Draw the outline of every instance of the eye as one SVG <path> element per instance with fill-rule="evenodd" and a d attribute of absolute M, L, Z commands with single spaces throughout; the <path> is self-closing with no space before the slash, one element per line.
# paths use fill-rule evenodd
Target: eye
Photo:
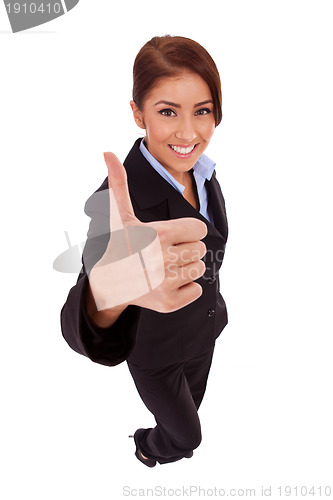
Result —
<path fill-rule="evenodd" d="M 158 113 L 164 116 L 170 117 L 172 116 L 176 116 L 176 113 L 171 109 L 161 109 L 163 110 L 158 111 Z"/>
<path fill-rule="evenodd" d="M 209 108 L 202 108 L 198 110 L 197 110 L 195 114 L 196 115 L 206 115 L 212 112 Z"/>

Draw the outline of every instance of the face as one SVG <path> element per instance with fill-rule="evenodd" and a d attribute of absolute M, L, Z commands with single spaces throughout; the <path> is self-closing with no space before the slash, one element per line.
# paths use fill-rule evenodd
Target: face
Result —
<path fill-rule="evenodd" d="M 199 75 L 189 72 L 185 72 L 176 77 L 166 78 L 159 81 L 157 85 L 151 90 L 143 104 L 141 111 L 132 100 L 131 105 L 136 124 L 147 131 L 145 141 L 149 151 L 171 174 L 177 180 L 181 182 L 186 172 L 191 169 L 207 147 L 215 129 L 215 121 L 213 111 L 213 102 L 211 93 L 207 84 Z"/>

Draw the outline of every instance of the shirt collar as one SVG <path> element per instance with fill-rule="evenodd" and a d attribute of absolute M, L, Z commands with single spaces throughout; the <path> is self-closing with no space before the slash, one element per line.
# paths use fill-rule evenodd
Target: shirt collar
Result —
<path fill-rule="evenodd" d="M 159 172 L 164 174 L 163 177 L 167 177 L 172 184 L 176 186 L 182 193 L 185 188 L 182 184 L 175 180 L 173 176 L 162 166 L 148 150 L 144 143 L 144 139 L 141 140 L 140 146 L 140 150 L 144 156 L 155 169 L 156 167 Z M 204 180 L 210 180 L 212 176 L 216 163 L 207 156 L 202 154 L 193 167 L 193 171 L 200 175 Z"/>

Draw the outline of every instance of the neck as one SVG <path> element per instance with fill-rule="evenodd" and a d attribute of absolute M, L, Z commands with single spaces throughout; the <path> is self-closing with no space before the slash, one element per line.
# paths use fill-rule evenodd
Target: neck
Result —
<path fill-rule="evenodd" d="M 176 172 L 172 173 L 170 172 L 176 181 L 183 185 L 185 185 L 192 176 L 192 169 L 188 170 L 190 171 L 180 172 Z"/>

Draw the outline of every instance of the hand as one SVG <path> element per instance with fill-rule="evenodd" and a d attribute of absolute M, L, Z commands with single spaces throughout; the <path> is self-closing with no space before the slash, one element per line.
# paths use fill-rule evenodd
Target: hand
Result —
<path fill-rule="evenodd" d="M 200 284 L 193 282 L 205 273 L 205 265 L 202 259 L 206 252 L 206 245 L 200 240 L 207 235 L 207 227 L 203 222 L 195 218 L 189 218 L 143 223 L 135 217 L 128 189 L 126 170 L 115 155 L 111 153 L 104 154 L 108 170 L 109 197 L 110 203 L 110 240 L 103 256 L 92 268 L 89 277 L 90 286 L 98 311 L 115 307 L 121 304 L 125 307 L 132 304 L 160 312 L 171 312 L 179 309 L 201 297 L 202 291 Z"/>

